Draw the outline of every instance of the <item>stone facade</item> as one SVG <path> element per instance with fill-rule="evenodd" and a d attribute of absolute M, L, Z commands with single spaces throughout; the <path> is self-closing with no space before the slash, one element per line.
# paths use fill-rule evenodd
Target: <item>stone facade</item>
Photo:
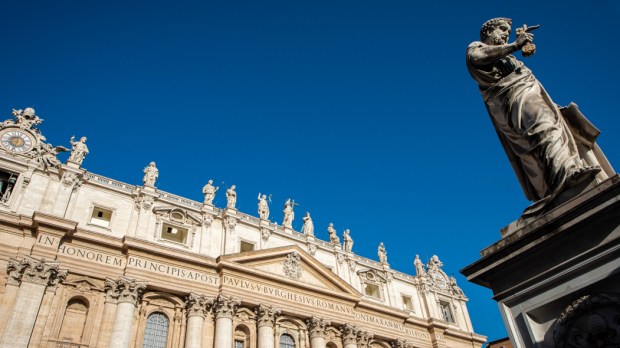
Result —
<path fill-rule="evenodd" d="M 0 124 L 0 292 L 0 347 L 240 347 L 255 348 L 296 347 L 327 348 L 378 347 L 480 347 L 486 338 L 473 332 L 466 305 L 467 299 L 441 268 L 442 264 L 436 256 L 427 265 L 428 271 L 413 276 L 391 269 L 389 265 L 356 255 L 332 241 L 325 241 L 236 210 L 233 203 L 222 209 L 211 206 L 212 196 L 200 203 L 162 191 L 154 185 L 159 173 L 150 175 L 143 186 L 126 184 L 83 170 L 80 160 L 62 164 L 56 157 L 60 147 L 53 148 L 36 128 L 41 122 L 31 109 L 15 111 L 20 117 Z M 153 162 L 145 171 L 145 176 L 157 170 Z"/>

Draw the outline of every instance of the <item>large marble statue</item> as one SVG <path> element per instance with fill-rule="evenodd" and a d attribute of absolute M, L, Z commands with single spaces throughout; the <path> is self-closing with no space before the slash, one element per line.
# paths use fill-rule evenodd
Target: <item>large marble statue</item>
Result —
<path fill-rule="evenodd" d="M 293 202 L 289 199 L 286 200 L 283 212 L 283 221 L 282 225 L 286 228 L 288 228 L 292 229 L 292 223 L 294 219 L 294 202 Z"/>
<path fill-rule="evenodd" d="M 268 220 L 270 212 L 267 200 L 267 196 L 263 194 L 262 196 L 260 192 L 259 191 L 258 198 L 258 211 L 260 219 L 267 220 Z"/>
<path fill-rule="evenodd" d="M 204 195 L 204 204 L 209 205 L 213 205 L 213 201 L 215 197 L 216 193 L 219 189 L 219 187 L 215 187 L 213 184 L 213 180 L 209 180 L 207 184 L 203 187 L 202 192 Z"/>
<path fill-rule="evenodd" d="M 352 251 L 353 244 L 354 242 L 350 235 L 350 231 L 351 230 L 347 229 L 343 232 L 343 246 L 345 251 L 350 252 Z"/>
<path fill-rule="evenodd" d="M 89 152 L 88 148 L 86 144 L 87 138 L 85 137 L 81 137 L 80 141 L 75 141 L 75 137 L 73 135 L 70 140 L 70 144 L 72 145 L 72 149 L 68 161 L 76 164 L 81 165 L 85 157 Z"/>
<path fill-rule="evenodd" d="M 154 186 L 159 174 L 159 172 L 156 166 L 155 162 L 151 162 L 143 171 L 144 175 L 143 180 L 144 185 L 147 186 L 154 187 Z"/>
<path fill-rule="evenodd" d="M 235 190 L 236 186 L 234 185 L 233 185 L 226 191 L 227 201 L 227 208 L 235 209 L 237 197 L 237 195 Z"/>
<path fill-rule="evenodd" d="M 382 263 L 387 263 L 387 252 L 386 250 L 383 242 L 381 242 L 378 248 L 378 253 L 379 261 Z"/>
<path fill-rule="evenodd" d="M 420 258 L 416 253 L 416 257 L 414 261 L 414 265 L 416 272 L 416 276 L 425 276 L 426 274 L 425 268 L 423 263 Z"/>
<path fill-rule="evenodd" d="M 613 170 L 595 142 L 599 132 L 578 110 L 574 104 L 562 110 L 553 101 L 529 69 L 512 55 L 533 41 L 533 36 L 526 27 L 519 31 L 515 42 L 508 43 L 511 30 L 512 20 L 505 18 L 496 18 L 485 22 L 480 31 L 480 41 L 473 42 L 467 47 L 466 61 L 469 72 L 478 85 L 490 117 L 519 180 L 528 200 L 539 201 L 535 209 L 539 209 L 556 196 L 567 189 L 596 179 L 600 181 L 613 174 Z"/>
<path fill-rule="evenodd" d="M 337 234 L 337 232 L 335 228 L 333 227 L 333 223 L 329 223 L 329 225 L 327 229 L 328 231 L 330 242 L 335 245 L 340 245 L 340 240 Z"/>
<path fill-rule="evenodd" d="M 305 234 L 309 236 L 314 236 L 314 225 L 309 212 L 306 212 L 306 215 L 302 218 L 303 222 L 302 231 Z"/>

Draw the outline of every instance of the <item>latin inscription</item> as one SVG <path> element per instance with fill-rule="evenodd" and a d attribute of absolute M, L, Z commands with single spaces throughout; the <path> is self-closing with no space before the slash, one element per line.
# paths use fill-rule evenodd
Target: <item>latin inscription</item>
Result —
<path fill-rule="evenodd" d="M 355 318 L 359 321 L 366 322 L 375 325 L 379 325 L 384 327 L 401 331 L 405 333 L 410 336 L 427 340 L 430 340 L 430 335 L 427 333 L 405 327 L 402 323 L 382 318 L 380 318 L 370 314 L 360 313 L 355 313 Z"/>
<path fill-rule="evenodd" d="M 37 240 L 38 245 L 39 244 L 53 246 L 57 246 L 59 243 L 59 239 L 51 236 L 40 234 Z"/>
<path fill-rule="evenodd" d="M 59 254 L 66 255 L 95 262 L 97 263 L 119 267 L 124 267 L 124 258 L 108 255 L 98 252 L 69 245 L 62 245 L 59 249 Z"/>
<path fill-rule="evenodd" d="M 218 285 L 219 281 L 219 276 L 206 274 L 196 271 L 179 268 L 175 266 L 143 259 L 131 256 L 128 261 L 128 266 L 145 269 L 151 271 L 167 275 L 185 279 L 203 282 L 212 285 Z"/>

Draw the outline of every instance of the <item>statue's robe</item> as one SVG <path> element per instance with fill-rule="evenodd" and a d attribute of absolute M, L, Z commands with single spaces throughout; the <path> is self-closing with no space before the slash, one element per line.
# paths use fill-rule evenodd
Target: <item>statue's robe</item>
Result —
<path fill-rule="evenodd" d="M 567 108 L 564 115 L 532 73 L 523 63 L 511 55 L 502 58 L 487 66 L 475 66 L 472 62 L 471 56 L 474 50 L 487 45 L 481 42 L 474 42 L 467 48 L 467 67 L 474 80 L 478 83 L 487 109 L 494 126 L 527 198 L 536 202 L 551 197 L 563 189 L 568 173 L 575 168 L 596 165 L 600 165 L 603 170 L 597 175 L 597 180 L 602 180 L 614 174 L 613 170 L 595 142 L 599 132 L 577 109 L 574 104 Z"/>

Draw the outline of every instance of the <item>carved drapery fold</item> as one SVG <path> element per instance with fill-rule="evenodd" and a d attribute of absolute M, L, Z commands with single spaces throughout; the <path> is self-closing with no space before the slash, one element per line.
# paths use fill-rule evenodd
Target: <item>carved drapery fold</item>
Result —
<path fill-rule="evenodd" d="M 276 318 L 280 315 L 280 310 L 274 310 L 271 306 L 267 305 L 260 304 L 255 310 L 257 316 L 256 321 L 257 319 L 257 327 L 262 327 L 264 326 L 273 327 L 275 323 Z"/>
<path fill-rule="evenodd" d="M 223 295 L 219 295 L 215 302 L 213 306 L 216 318 L 216 319 L 223 318 L 228 318 L 232 319 L 237 309 L 240 304 L 240 301 Z"/>
<path fill-rule="evenodd" d="M 186 304 L 187 314 L 188 319 L 193 316 L 199 316 L 204 318 L 208 310 L 207 308 L 213 304 L 213 300 L 204 295 L 194 294 L 196 293 L 190 293 L 187 298 Z"/>
<path fill-rule="evenodd" d="M 135 305 L 139 302 L 146 287 L 147 283 L 122 276 L 117 280 L 106 278 L 104 289 L 106 292 L 107 299 L 115 299 L 119 303 L 127 302 Z"/>
<path fill-rule="evenodd" d="M 309 329 L 309 335 L 311 339 L 315 337 L 321 337 L 325 338 L 327 334 L 326 330 L 327 326 L 331 325 L 330 322 L 321 318 L 313 316 L 305 321 Z"/>
<path fill-rule="evenodd" d="M 29 256 L 24 256 L 24 258 L 20 261 L 16 259 L 9 259 L 7 270 L 9 276 L 7 280 L 9 284 L 18 285 L 22 282 L 26 282 L 49 286 L 55 286 L 66 278 L 68 271 L 59 269 L 59 263 L 54 261 L 47 261 L 43 258 L 37 260 Z"/>

